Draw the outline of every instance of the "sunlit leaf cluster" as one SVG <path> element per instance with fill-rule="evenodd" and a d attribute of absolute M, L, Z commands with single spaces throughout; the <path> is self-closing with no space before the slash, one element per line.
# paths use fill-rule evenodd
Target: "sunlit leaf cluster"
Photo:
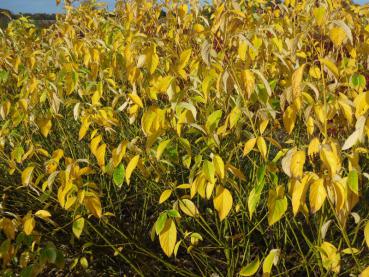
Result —
<path fill-rule="evenodd" d="M 58 15 L 56 23 L 46 29 L 38 29 L 27 17 L 12 21 L 6 30 L 0 31 L 0 190 L 3 196 L 0 203 L 0 256 L 4 275 L 20 270 L 25 277 L 40 274 L 50 265 L 70 271 L 87 270 L 99 259 L 101 245 L 111 260 L 121 260 L 134 274 L 145 275 L 151 261 L 160 268 L 184 276 L 211 276 L 251 276 L 255 274 L 293 276 L 336 274 L 369 276 L 369 241 L 368 206 L 369 152 L 369 7 L 355 5 L 348 0 L 218 1 L 208 4 L 191 1 L 117 1 L 115 12 L 109 12 L 94 1 L 87 1 L 77 9 L 65 3 L 65 14 Z M 65 265 L 64 257 L 73 256 L 72 262 Z M 74 251 L 62 251 L 65 244 Z"/>

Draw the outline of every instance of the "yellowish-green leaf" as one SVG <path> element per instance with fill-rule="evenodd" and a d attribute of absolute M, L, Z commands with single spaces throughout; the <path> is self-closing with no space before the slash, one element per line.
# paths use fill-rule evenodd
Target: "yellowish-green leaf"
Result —
<path fill-rule="evenodd" d="M 267 157 L 267 146 L 264 138 L 260 136 L 259 136 L 256 141 L 257 145 L 258 148 L 263 158 L 266 159 Z"/>
<path fill-rule="evenodd" d="M 75 219 L 72 226 L 72 230 L 74 235 L 79 239 L 83 231 L 84 227 L 84 225 L 85 221 L 83 217 L 78 217 L 80 218 Z"/>
<path fill-rule="evenodd" d="M 182 211 L 183 212 L 187 215 L 191 217 L 194 217 L 198 215 L 199 213 L 197 208 L 193 202 L 191 200 L 187 199 L 181 199 L 183 200 L 179 200 L 179 206 Z"/>
<path fill-rule="evenodd" d="M 133 157 L 128 164 L 126 170 L 126 181 L 129 186 L 130 183 L 130 179 L 132 174 L 138 163 L 140 157 L 141 156 L 137 155 Z"/>
<path fill-rule="evenodd" d="M 32 166 L 30 166 L 23 170 L 21 177 L 22 182 L 23 183 L 21 184 L 26 186 L 30 184 L 32 179 L 32 174 L 34 170 L 34 167 Z"/>
<path fill-rule="evenodd" d="M 215 168 L 213 162 L 205 160 L 203 164 L 202 170 L 207 180 L 212 183 L 215 183 Z"/>
<path fill-rule="evenodd" d="M 280 249 L 272 249 L 264 260 L 263 265 L 263 276 L 270 276 L 272 268 L 273 265 L 277 265 L 279 259 Z"/>
<path fill-rule="evenodd" d="M 326 270 L 331 271 L 335 273 L 339 273 L 340 271 L 340 255 L 335 246 L 328 242 L 323 242 L 320 247 L 319 250 L 321 257 L 323 266 Z"/>
<path fill-rule="evenodd" d="M 257 258 L 247 265 L 241 268 L 240 275 L 241 276 L 252 276 L 258 271 L 260 264 L 259 256 Z"/>
<path fill-rule="evenodd" d="M 248 140 L 245 144 L 243 151 L 243 155 L 245 156 L 252 151 L 255 146 L 257 138 L 256 140 L 256 138 L 252 138 Z"/>
<path fill-rule="evenodd" d="M 162 141 L 161 141 L 159 145 L 158 146 L 156 153 L 156 159 L 159 160 L 160 160 L 161 156 L 168 145 L 171 141 L 171 139 L 166 140 Z"/>
<path fill-rule="evenodd" d="M 164 190 L 160 196 L 159 200 L 159 204 L 163 203 L 164 202 L 171 196 L 172 192 L 172 190 L 168 189 L 166 190 Z"/>
<path fill-rule="evenodd" d="M 52 120 L 49 118 L 45 118 L 38 121 L 38 125 L 41 131 L 41 134 L 46 138 L 48 135 L 52 127 Z"/>
<path fill-rule="evenodd" d="M 287 197 L 285 196 L 284 189 L 283 185 L 279 185 L 275 190 L 273 189 L 272 188 L 269 192 L 267 207 L 268 205 L 268 222 L 270 226 L 279 221 L 283 216 L 287 210 Z"/>

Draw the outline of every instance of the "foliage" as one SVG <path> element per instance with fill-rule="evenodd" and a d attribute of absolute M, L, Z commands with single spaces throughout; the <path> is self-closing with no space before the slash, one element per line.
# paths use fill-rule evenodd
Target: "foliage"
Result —
<path fill-rule="evenodd" d="M 92 274 L 100 268 L 132 275 L 156 275 L 211 276 L 250 276 L 256 274 L 294 276 L 335 274 L 367 276 L 369 236 L 367 190 L 368 175 L 369 97 L 369 8 L 338 0 L 268 1 L 216 1 L 211 5 L 200 6 L 196 1 L 174 1 L 158 2 L 138 1 L 117 1 L 115 12 L 108 12 L 94 1 L 87 1 L 77 9 L 66 4 L 66 12 L 49 28 L 39 29 L 26 17 L 11 21 L 6 30 L 0 32 L 0 189 L 2 196 L 0 211 L 0 256 L 3 276 L 34 276 L 56 267 L 65 272 Z"/>

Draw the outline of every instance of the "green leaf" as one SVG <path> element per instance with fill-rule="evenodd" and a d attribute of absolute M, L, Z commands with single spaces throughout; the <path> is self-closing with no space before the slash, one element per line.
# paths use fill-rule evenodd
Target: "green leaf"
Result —
<path fill-rule="evenodd" d="M 40 253 L 40 263 L 43 264 L 50 263 L 54 263 L 56 260 L 57 255 L 55 247 L 51 246 L 47 246 L 47 247 L 41 250 Z"/>
<path fill-rule="evenodd" d="M 116 186 L 121 187 L 123 184 L 125 176 L 125 168 L 123 164 L 121 163 L 120 163 L 117 168 L 114 169 L 113 176 L 113 181 Z"/>
<path fill-rule="evenodd" d="M 366 86 L 366 81 L 365 76 L 364 76 L 360 74 L 355 74 L 351 77 L 350 82 L 351 87 L 355 88 L 356 89 L 364 89 Z"/>
<path fill-rule="evenodd" d="M 255 211 L 257 207 L 260 200 L 261 193 L 264 187 L 265 181 L 264 183 L 264 178 L 263 174 L 261 174 L 259 180 L 261 181 L 257 183 L 257 185 L 251 191 L 248 198 L 248 208 L 250 216 L 250 219 L 252 219 L 253 214 Z"/>
<path fill-rule="evenodd" d="M 239 276 L 251 276 L 255 274 L 259 268 L 260 264 L 260 261 L 258 256 L 257 258 L 246 266 L 242 267 L 242 268 L 239 274 L 241 275 Z"/>
<path fill-rule="evenodd" d="M 222 110 L 218 110 L 212 113 L 212 114 L 208 116 L 205 127 L 206 127 L 206 129 L 209 133 L 215 130 L 215 129 L 218 125 L 219 122 L 221 118 L 223 113 Z"/>
<path fill-rule="evenodd" d="M 358 181 L 358 174 L 356 170 L 352 170 L 351 172 L 350 170 L 347 181 L 348 185 L 352 192 L 353 192 L 357 195 L 359 194 Z"/>
<path fill-rule="evenodd" d="M 171 217 L 172 218 L 179 218 L 181 217 L 178 211 L 173 209 L 172 210 L 168 210 L 167 212 L 167 216 Z"/>
<path fill-rule="evenodd" d="M 158 218 L 155 224 L 155 226 L 156 234 L 160 234 L 160 233 L 163 229 L 165 225 L 165 223 L 167 219 L 167 213 L 165 212 L 166 213 L 162 213 Z"/>
<path fill-rule="evenodd" d="M 207 161 L 206 159 L 203 164 L 203 173 L 204 173 L 207 180 L 212 183 L 215 183 L 215 170 L 213 162 Z"/>

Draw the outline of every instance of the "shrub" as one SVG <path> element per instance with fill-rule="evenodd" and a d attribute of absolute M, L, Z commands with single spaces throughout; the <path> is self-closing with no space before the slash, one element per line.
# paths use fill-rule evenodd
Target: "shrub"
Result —
<path fill-rule="evenodd" d="M 217 1 L 212 5 L 183 4 L 179 1 L 162 3 L 149 1 L 118 1 L 114 12 L 109 12 L 94 1 L 88 1 L 76 9 L 66 5 L 66 14 L 58 16 L 56 23 L 41 31 L 25 17 L 12 21 L 6 30 L 0 32 L 0 189 L 2 193 L 0 228 L 0 254 L 4 276 L 20 273 L 26 276 L 57 272 L 58 268 L 64 273 L 99 274 L 211 276 L 249 276 L 254 274 L 294 276 L 334 274 L 367 276 L 369 236 L 367 193 L 368 150 L 367 146 L 369 95 L 367 82 L 369 44 L 368 9 L 345 1 L 287 1 L 283 3 L 260 1 Z"/>

